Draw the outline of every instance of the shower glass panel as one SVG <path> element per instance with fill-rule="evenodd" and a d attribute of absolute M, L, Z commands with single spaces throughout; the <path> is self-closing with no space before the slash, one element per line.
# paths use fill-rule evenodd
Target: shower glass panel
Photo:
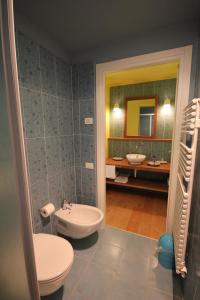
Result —
<path fill-rule="evenodd" d="M 17 80 L 15 48 L 14 37 L 13 14 L 12 0 L 0 0 L 0 96 L 0 236 L 1 240 L 0 245 L 0 264 L 1 268 L 0 275 L 0 299 L 8 300 L 35 300 L 39 299 L 37 289 L 37 282 L 35 274 L 35 266 L 33 254 L 32 240 L 32 236 L 28 206 L 28 198 L 24 196 L 26 189 L 23 179 L 26 177 L 22 167 L 23 157 L 22 152 L 23 146 L 20 142 L 20 117 L 20 113 L 17 107 L 18 100 L 16 92 Z"/>

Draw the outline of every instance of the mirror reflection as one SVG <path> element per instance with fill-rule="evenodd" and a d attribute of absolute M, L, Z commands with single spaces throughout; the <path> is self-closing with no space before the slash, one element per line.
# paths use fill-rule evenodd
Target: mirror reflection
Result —
<path fill-rule="evenodd" d="M 157 104 L 157 98 L 155 97 L 150 97 L 140 98 L 136 97 L 138 98 L 128 98 L 126 101 L 125 124 L 125 137 L 151 137 L 153 138 L 156 134 L 156 126 Z"/>

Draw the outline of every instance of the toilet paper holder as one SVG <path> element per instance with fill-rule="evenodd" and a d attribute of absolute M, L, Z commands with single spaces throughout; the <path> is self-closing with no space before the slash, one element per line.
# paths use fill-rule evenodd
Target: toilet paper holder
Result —
<path fill-rule="evenodd" d="M 40 213 L 43 218 L 47 218 L 52 215 L 55 211 L 55 207 L 53 203 L 49 203 L 47 204 L 41 208 L 40 209 Z"/>

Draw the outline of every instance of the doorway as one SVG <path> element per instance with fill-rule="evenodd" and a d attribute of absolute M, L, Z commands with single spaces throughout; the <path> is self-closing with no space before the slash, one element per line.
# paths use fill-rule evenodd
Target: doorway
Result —
<path fill-rule="evenodd" d="M 132 68 L 145 67 L 174 62 L 178 62 L 179 66 L 177 87 L 176 92 L 176 97 L 175 114 L 176 116 L 173 128 L 171 154 L 171 164 L 169 180 L 169 188 L 167 206 L 166 229 L 167 232 L 172 232 L 173 218 L 174 197 L 176 185 L 176 181 L 177 161 L 179 149 L 178 146 L 180 131 L 180 113 L 185 104 L 188 102 L 189 88 L 189 83 L 191 66 L 192 46 L 188 46 L 180 48 L 154 53 L 144 55 L 97 65 L 96 69 L 97 73 L 96 80 L 97 102 L 97 170 L 97 191 L 98 207 L 102 209 L 105 213 L 106 209 L 106 175 L 105 168 L 106 146 L 106 133 L 105 118 L 106 120 L 105 112 L 106 104 L 105 106 L 106 95 L 105 90 L 106 75 L 111 73 L 118 72 Z"/>
<path fill-rule="evenodd" d="M 178 61 L 162 64 L 135 68 L 117 72 L 107 73 L 106 78 L 106 165 L 106 224 L 112 226 L 139 234 L 145 236 L 158 239 L 161 234 L 165 233 L 166 229 L 168 182 L 170 170 L 171 153 L 175 106 L 177 76 L 179 65 Z M 136 155 L 132 162 L 131 156 Z"/>

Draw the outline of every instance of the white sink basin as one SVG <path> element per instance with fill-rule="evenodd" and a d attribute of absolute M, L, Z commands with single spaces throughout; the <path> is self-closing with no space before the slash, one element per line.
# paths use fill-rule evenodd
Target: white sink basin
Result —
<path fill-rule="evenodd" d="M 127 154 L 126 157 L 127 159 L 130 164 L 139 164 L 141 163 L 145 160 L 146 156 L 141 154 Z"/>

